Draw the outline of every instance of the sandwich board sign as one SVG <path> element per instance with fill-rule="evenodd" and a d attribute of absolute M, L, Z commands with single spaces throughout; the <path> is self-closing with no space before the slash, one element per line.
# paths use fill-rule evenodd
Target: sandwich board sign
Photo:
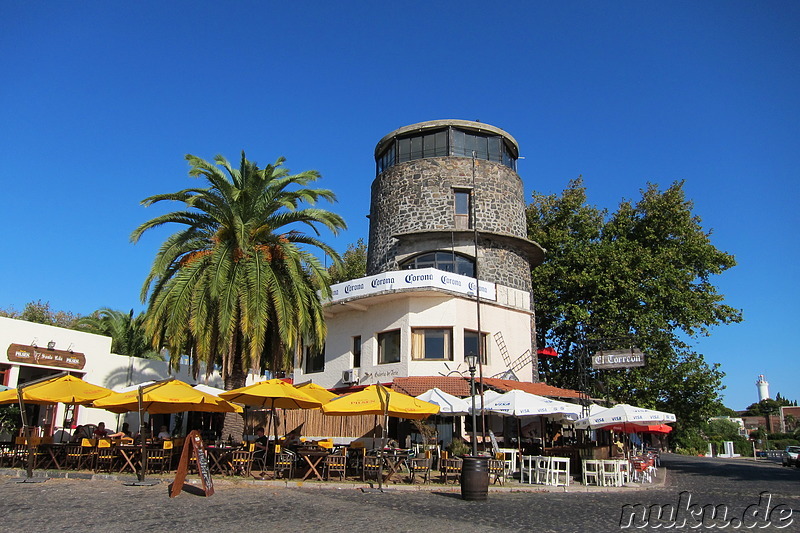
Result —
<path fill-rule="evenodd" d="M 209 496 L 213 495 L 214 491 L 213 483 L 210 472 L 210 467 L 206 450 L 200 434 L 197 430 L 192 430 L 186 438 L 182 452 L 175 479 L 170 493 L 170 497 L 176 497 L 182 490 L 188 470 L 189 460 L 192 455 L 196 458 L 196 462 L 205 495 Z"/>

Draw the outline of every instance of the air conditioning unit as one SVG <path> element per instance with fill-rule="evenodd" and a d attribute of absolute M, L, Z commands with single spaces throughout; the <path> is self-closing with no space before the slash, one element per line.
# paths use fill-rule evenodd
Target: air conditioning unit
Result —
<path fill-rule="evenodd" d="M 351 369 L 343 371 L 342 377 L 342 382 L 349 384 L 357 384 L 359 379 L 359 373 L 358 369 Z"/>

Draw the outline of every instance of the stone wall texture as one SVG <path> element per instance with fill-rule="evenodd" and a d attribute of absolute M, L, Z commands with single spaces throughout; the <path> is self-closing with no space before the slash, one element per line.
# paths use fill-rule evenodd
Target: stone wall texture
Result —
<path fill-rule="evenodd" d="M 491 234 L 509 235 L 523 239 L 527 238 L 523 184 L 519 176 L 511 169 L 498 162 L 474 160 L 475 169 L 473 181 L 473 159 L 449 156 L 414 160 L 392 166 L 377 177 L 372 184 L 370 215 L 370 230 L 367 275 L 398 269 L 398 260 L 425 251 L 454 249 L 469 256 L 475 255 L 470 239 L 462 232 L 457 236 L 446 233 L 456 230 L 455 213 L 455 190 L 475 188 L 476 214 L 479 233 L 479 278 L 526 291 L 531 291 L 530 265 L 524 254 L 502 239 L 493 239 Z M 392 236 L 426 232 L 446 232 L 433 238 L 429 235 L 420 235 L 414 247 L 414 236 L 406 236 L 402 242 Z"/>

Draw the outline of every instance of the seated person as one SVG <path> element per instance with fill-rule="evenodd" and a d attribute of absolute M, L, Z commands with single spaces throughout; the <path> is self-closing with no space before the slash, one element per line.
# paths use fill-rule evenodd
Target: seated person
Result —
<path fill-rule="evenodd" d="M 79 424 L 74 430 L 73 434 L 69 442 L 76 443 L 80 443 L 83 438 L 90 438 L 90 435 L 88 435 L 85 426 Z"/>
<path fill-rule="evenodd" d="M 129 429 L 129 425 L 126 421 L 122 426 L 121 430 L 115 433 L 107 435 L 112 438 L 121 438 L 125 437 L 130 438 L 132 435 Z"/>
<path fill-rule="evenodd" d="M 107 429 L 105 427 L 105 423 L 100 421 L 97 427 L 94 431 L 93 434 L 94 438 L 104 438 L 108 437 L 109 433 Z"/>
<path fill-rule="evenodd" d="M 265 434 L 265 431 L 263 427 L 257 427 L 256 430 L 256 438 L 254 442 L 255 453 L 254 454 L 254 458 L 259 460 L 263 459 L 266 455 L 268 450 L 268 445 L 269 441 Z"/>
<path fill-rule="evenodd" d="M 145 440 L 148 440 L 152 438 L 152 434 L 150 430 L 149 426 L 144 426 L 141 428 L 141 432 L 134 437 L 134 443 L 138 444 L 142 442 L 141 441 L 142 436 L 144 436 Z"/>
<path fill-rule="evenodd" d="M 297 447 L 301 445 L 301 438 L 299 429 L 294 429 L 285 435 L 281 442 L 282 445 L 289 449 Z"/>
<path fill-rule="evenodd" d="M 168 430 L 168 428 L 166 425 L 162 425 L 157 436 L 158 439 L 163 440 L 168 440 L 172 438 L 172 436 Z"/>

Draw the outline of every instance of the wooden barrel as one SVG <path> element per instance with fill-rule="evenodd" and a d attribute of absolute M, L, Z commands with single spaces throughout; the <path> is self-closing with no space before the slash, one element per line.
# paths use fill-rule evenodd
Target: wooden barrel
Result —
<path fill-rule="evenodd" d="M 489 476 L 488 457 L 463 456 L 461 475 L 461 489 L 462 499 L 475 501 L 486 500 L 488 495 Z"/>

